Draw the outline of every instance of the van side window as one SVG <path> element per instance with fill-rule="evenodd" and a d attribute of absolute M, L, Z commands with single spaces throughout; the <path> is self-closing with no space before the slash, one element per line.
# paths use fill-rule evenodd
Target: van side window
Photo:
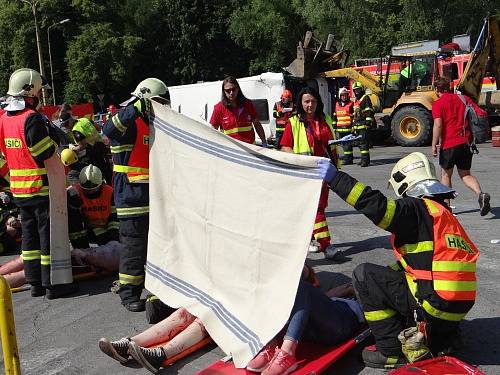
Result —
<path fill-rule="evenodd" d="M 268 103 L 267 99 L 251 99 L 252 102 L 256 110 L 258 117 L 258 119 L 262 122 L 268 122 L 269 120 L 269 110 Z"/>

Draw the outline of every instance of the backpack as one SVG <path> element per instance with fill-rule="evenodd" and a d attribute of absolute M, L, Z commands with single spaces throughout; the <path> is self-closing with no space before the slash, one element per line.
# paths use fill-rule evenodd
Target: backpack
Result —
<path fill-rule="evenodd" d="M 474 144 L 483 143 L 489 139 L 489 123 L 478 116 L 475 110 L 473 105 L 467 101 L 463 95 L 457 94 L 457 95 L 465 106 L 464 117 L 463 121 L 464 133 L 467 125 L 470 127 L 472 133 L 473 139 L 472 143 Z"/>

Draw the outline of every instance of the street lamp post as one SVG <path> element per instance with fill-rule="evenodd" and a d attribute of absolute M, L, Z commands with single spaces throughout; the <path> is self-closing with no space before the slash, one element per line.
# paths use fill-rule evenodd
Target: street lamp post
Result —
<path fill-rule="evenodd" d="M 40 32 L 37 21 L 37 13 L 36 8 L 40 0 L 20 0 L 30 5 L 34 19 L 35 26 L 36 40 L 38 54 L 39 66 L 39 70 L 41 75 L 45 75 L 43 60 L 43 56 L 41 43 L 40 36 Z M 44 106 L 46 103 L 46 90 L 42 88 L 42 96 Z"/>
<path fill-rule="evenodd" d="M 53 99 L 53 104 L 56 105 L 56 94 L 53 75 L 53 69 L 51 52 L 50 33 L 50 29 L 55 26 L 69 22 L 71 20 L 68 18 L 63 20 L 62 20 L 51 25 L 47 28 L 48 49 L 49 53 L 50 75 L 51 73 L 51 83 Z"/>

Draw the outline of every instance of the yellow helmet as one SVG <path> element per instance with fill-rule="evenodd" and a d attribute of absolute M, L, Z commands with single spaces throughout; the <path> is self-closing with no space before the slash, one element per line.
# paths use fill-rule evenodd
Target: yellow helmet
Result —
<path fill-rule="evenodd" d="M 40 73 L 32 69 L 28 68 L 22 68 L 13 72 L 10 77 L 9 81 L 9 85 L 7 94 L 13 96 L 32 97 L 36 97 L 42 88 L 43 85 L 42 80 Z"/>
<path fill-rule="evenodd" d="M 63 165 L 68 166 L 69 166 L 77 162 L 78 161 L 78 157 L 75 151 L 74 151 L 70 149 L 64 149 L 61 153 L 60 157 L 63 164 Z"/>
<path fill-rule="evenodd" d="M 363 90 L 364 88 L 363 84 L 361 82 L 357 81 L 352 85 L 352 89 L 354 89 L 352 90 L 359 89 Z"/>

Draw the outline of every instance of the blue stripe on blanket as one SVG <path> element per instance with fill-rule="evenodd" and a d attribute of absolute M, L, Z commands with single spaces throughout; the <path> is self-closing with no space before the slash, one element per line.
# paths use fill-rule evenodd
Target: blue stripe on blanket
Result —
<path fill-rule="evenodd" d="M 310 179 L 321 179 L 318 173 L 317 169 L 297 166 L 278 161 L 262 155 L 259 156 L 228 147 L 202 138 L 171 125 L 155 116 L 154 121 L 155 127 L 172 137 L 181 142 L 204 152 L 223 159 L 250 167 L 271 172 L 298 177 Z"/>
<path fill-rule="evenodd" d="M 146 264 L 146 272 L 156 279 L 157 279 L 167 286 L 173 289 L 187 297 L 196 299 L 199 302 L 210 309 L 227 328 L 237 337 L 243 342 L 249 345 L 254 357 L 263 346 L 256 334 L 247 327 L 233 315 L 219 302 L 201 290 L 186 282 L 174 276 L 148 261 Z"/>

